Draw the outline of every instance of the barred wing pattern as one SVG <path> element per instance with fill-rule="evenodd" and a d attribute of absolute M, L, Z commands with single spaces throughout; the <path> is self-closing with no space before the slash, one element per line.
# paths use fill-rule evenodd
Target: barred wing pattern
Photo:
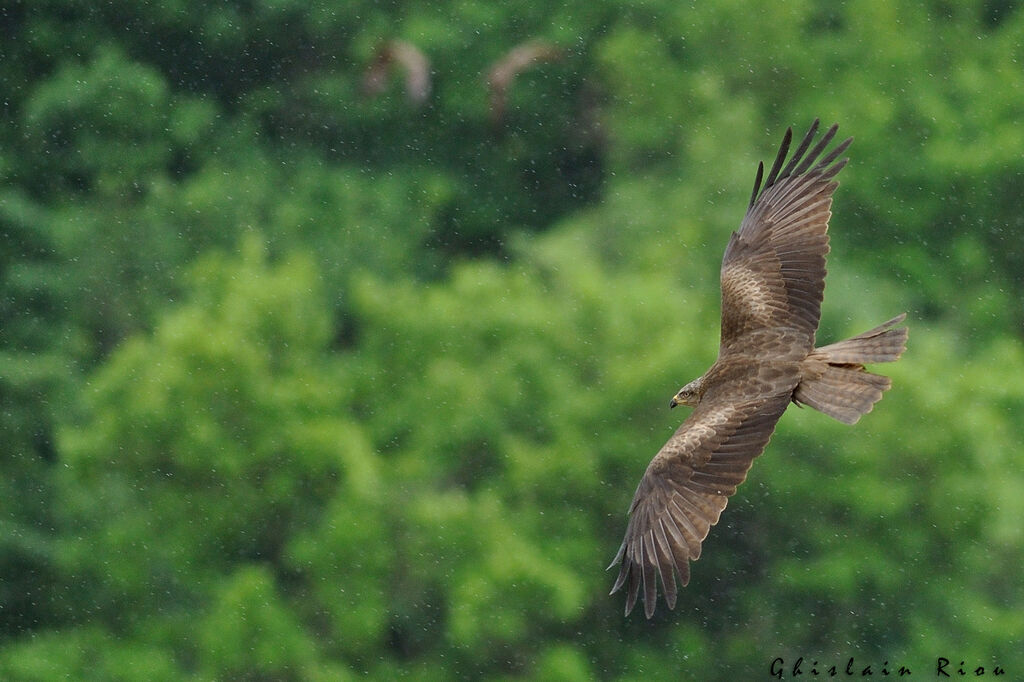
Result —
<path fill-rule="evenodd" d="M 674 608 L 677 596 L 676 573 L 684 587 L 689 583 L 689 562 L 699 558 L 702 543 L 726 506 L 728 498 L 745 479 L 754 458 L 762 453 L 779 418 L 789 404 L 790 392 L 770 397 L 742 395 L 743 387 L 737 387 L 741 393 L 703 401 L 653 459 L 639 484 L 630 508 L 630 518 L 625 537 L 612 565 L 622 562 L 612 593 L 626 588 L 626 615 L 631 612 L 642 589 L 645 614 L 649 618 L 653 615 L 656 603 L 657 579 L 661 580 L 669 608 Z"/>
<path fill-rule="evenodd" d="M 625 537 L 612 566 L 621 565 L 612 593 L 625 587 L 627 616 L 641 594 L 648 619 L 656 607 L 657 583 L 660 578 L 669 608 L 674 608 L 678 592 L 676 575 L 685 587 L 689 580 L 689 561 L 699 558 L 703 541 L 748 471 L 754 459 L 761 454 L 801 379 L 801 364 L 813 348 L 824 288 L 825 257 L 829 249 L 827 233 L 836 176 L 848 160 L 837 160 L 853 140 L 847 139 L 818 161 L 838 130 L 833 125 L 811 149 L 819 123 L 816 119 L 791 159 L 786 161 L 793 132 L 788 130 L 767 179 L 760 163 L 747 214 L 727 246 L 721 269 L 722 305 L 721 344 L 717 363 L 697 382 L 701 386 L 698 406 L 650 463 L 634 495 Z"/>
<path fill-rule="evenodd" d="M 838 145 L 815 166 L 816 161 L 834 137 L 838 127 L 832 126 L 810 152 L 805 155 L 819 127 L 816 119 L 788 165 L 783 168 L 792 138 L 792 130 L 787 130 L 778 154 L 762 190 L 763 164 L 759 165 L 749 208 L 739 230 L 733 233 L 724 255 L 721 271 L 722 307 L 721 346 L 727 348 L 742 341 L 745 335 L 755 330 L 782 327 L 800 330 L 803 334 L 805 351 L 812 348 L 819 320 L 826 272 L 825 257 L 829 250 L 827 231 L 833 193 L 838 184 L 833 179 L 848 159 L 837 160 L 852 141 L 852 137 Z"/>

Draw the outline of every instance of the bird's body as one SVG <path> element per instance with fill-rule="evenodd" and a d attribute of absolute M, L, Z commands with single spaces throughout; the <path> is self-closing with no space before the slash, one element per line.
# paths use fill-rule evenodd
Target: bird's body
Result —
<path fill-rule="evenodd" d="M 762 453 L 779 418 L 791 402 L 806 404 L 845 423 L 853 423 L 874 406 L 891 383 L 888 378 L 865 372 L 864 363 L 895 361 L 905 349 L 906 329 L 893 327 L 904 319 L 902 315 L 854 338 L 819 348 L 814 347 L 823 296 L 831 199 L 837 184 L 833 179 L 847 161 L 836 161 L 852 140 L 845 140 L 815 165 L 838 128 L 834 125 L 805 157 L 818 127 L 816 120 L 790 162 L 783 169 L 792 135 L 789 129 L 762 191 L 763 169 L 760 165 L 747 214 L 726 248 L 721 271 L 722 303 L 721 340 L 718 359 L 705 374 L 682 388 L 670 402 L 696 408 L 649 464 L 634 497 L 625 538 L 612 565 L 621 564 L 612 593 L 625 586 L 627 615 L 641 592 L 647 617 L 653 615 L 660 579 L 669 608 L 674 608 L 677 595 L 676 574 L 685 586 L 689 580 L 689 561 L 699 558 L 702 543 L 756 457 Z"/>

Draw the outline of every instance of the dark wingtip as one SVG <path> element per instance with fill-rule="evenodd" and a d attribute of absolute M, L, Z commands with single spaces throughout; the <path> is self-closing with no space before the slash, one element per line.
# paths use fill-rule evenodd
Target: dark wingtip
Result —
<path fill-rule="evenodd" d="M 758 193 L 763 178 L 764 168 L 763 162 L 759 162 L 756 176 L 749 204 L 749 206 L 753 206 L 757 198 Z"/>
<path fill-rule="evenodd" d="M 816 117 L 801 143 L 785 168 L 779 176 L 779 180 L 789 177 L 800 163 L 815 136 L 821 120 Z"/>
<path fill-rule="evenodd" d="M 787 127 L 778 153 L 766 180 L 764 187 L 766 189 L 772 186 L 778 178 L 778 174 L 787 155 L 792 139 L 792 127 Z"/>
<path fill-rule="evenodd" d="M 762 185 L 762 166 L 760 165 L 748 211 L 756 203 L 759 193 L 765 192 L 779 182 L 793 176 L 799 176 L 809 171 L 820 174 L 822 180 L 829 181 L 846 165 L 848 159 L 841 159 L 838 163 L 832 164 L 852 144 L 853 138 L 848 138 L 835 147 L 828 155 L 815 165 L 817 159 L 831 142 L 839 128 L 838 123 L 831 124 L 812 150 L 811 145 L 820 126 L 820 118 L 815 118 L 798 147 L 786 163 L 787 158 L 792 139 L 792 127 L 787 128 L 776 159 Z"/>
<path fill-rule="evenodd" d="M 624 615 L 629 616 L 635 606 L 637 599 L 637 593 L 632 584 L 626 589 L 626 598 L 624 610 Z"/>
<path fill-rule="evenodd" d="M 625 552 L 626 544 L 625 539 L 620 546 L 613 560 L 609 566 L 605 570 L 610 570 L 617 565 L 620 565 L 623 558 Z"/>

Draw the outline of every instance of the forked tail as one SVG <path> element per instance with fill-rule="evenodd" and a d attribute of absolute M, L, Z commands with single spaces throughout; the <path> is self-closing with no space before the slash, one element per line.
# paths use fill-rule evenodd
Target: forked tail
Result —
<path fill-rule="evenodd" d="M 862 415 L 868 413 L 891 385 L 890 378 L 868 373 L 863 366 L 869 363 L 891 362 L 897 360 L 905 349 L 908 332 L 907 328 L 892 328 L 906 318 L 905 312 L 875 328 L 849 339 L 813 350 L 803 363 L 803 378 L 794 393 L 794 402 L 807 405 L 847 424 L 856 423 Z"/>

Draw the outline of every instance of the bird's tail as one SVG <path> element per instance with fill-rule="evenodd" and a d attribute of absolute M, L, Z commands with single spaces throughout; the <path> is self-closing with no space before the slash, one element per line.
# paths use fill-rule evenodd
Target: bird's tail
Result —
<path fill-rule="evenodd" d="M 868 373 L 863 364 L 896 361 L 905 349 L 908 332 L 907 328 L 892 328 L 905 319 L 906 315 L 902 314 L 879 326 L 852 338 L 814 350 L 803 363 L 804 376 L 794 393 L 794 403 L 808 405 L 844 423 L 852 424 L 873 408 L 891 384 L 890 378 Z"/>

